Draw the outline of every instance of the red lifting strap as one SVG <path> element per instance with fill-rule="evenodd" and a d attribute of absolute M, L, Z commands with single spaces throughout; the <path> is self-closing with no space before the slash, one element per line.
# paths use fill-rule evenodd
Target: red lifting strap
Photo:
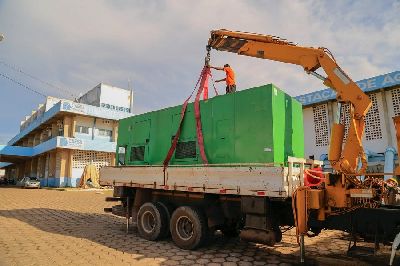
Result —
<path fill-rule="evenodd" d="M 208 78 L 210 74 L 210 68 L 208 67 L 204 67 L 202 72 L 202 76 L 200 86 L 197 93 L 194 104 L 195 115 L 196 121 L 196 125 L 197 139 L 199 146 L 200 154 L 202 158 L 203 164 L 208 165 L 208 161 L 205 153 L 204 146 L 204 141 L 203 137 L 201 121 L 200 106 L 200 102 L 199 102 L 201 94 L 204 88 L 207 87 L 207 95 L 208 93 Z"/>
<path fill-rule="evenodd" d="M 207 80 L 205 82 L 203 95 L 203 99 L 206 100 L 208 99 L 208 77 L 207 75 Z M 214 91 L 216 96 L 218 96 L 219 95 L 217 90 L 214 84 L 214 81 L 210 70 L 208 67 L 209 77 L 211 78 Z"/>
<path fill-rule="evenodd" d="M 164 172 L 167 167 L 172 156 L 176 148 L 177 144 L 181 131 L 181 127 L 186 110 L 189 100 L 191 96 L 184 102 L 184 103 L 181 110 L 181 117 L 177 132 L 176 133 L 175 135 L 171 146 L 163 163 L 164 168 Z"/>
<path fill-rule="evenodd" d="M 201 125 L 201 121 L 200 108 L 199 102 L 201 94 L 206 85 L 208 90 L 208 77 L 211 76 L 210 68 L 205 66 L 203 69 L 194 89 L 189 97 L 185 101 L 182 107 L 181 112 L 181 116 L 179 124 L 178 129 L 175 135 L 171 146 L 163 163 L 164 169 L 164 173 L 170 161 L 175 150 L 181 133 L 181 129 L 187 107 L 189 101 L 200 82 L 200 85 L 196 95 L 196 98 L 194 104 L 196 123 L 196 127 L 197 139 L 199 144 L 200 154 L 202 158 L 204 164 L 207 165 L 208 163 L 204 148 L 204 143 Z"/>

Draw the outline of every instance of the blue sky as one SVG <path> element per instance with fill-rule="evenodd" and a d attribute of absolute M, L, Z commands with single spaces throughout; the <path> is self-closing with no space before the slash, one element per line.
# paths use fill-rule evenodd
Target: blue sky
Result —
<path fill-rule="evenodd" d="M 24 71 L 63 89 L 59 90 L 39 82 L 0 64 L 0 74 L 9 76 L 47 95 L 63 98 L 85 92 L 100 82 L 126 88 L 130 78 L 135 94 L 135 112 L 139 113 L 182 103 L 193 87 L 203 63 L 209 30 L 222 28 L 276 35 L 305 46 L 328 47 L 344 70 L 355 80 L 399 70 L 400 54 L 399 50 L 400 34 L 400 1 L 377 1 L 217 1 L 145 1 L 67 0 L 53 1 L 49 0 L 25 1 L 0 0 L 0 31 L 7 37 L 0 44 L 0 61 L 20 67 Z M 274 62 L 212 51 L 212 64 L 217 65 L 228 63 L 236 70 L 238 88 L 242 89 L 272 82 L 293 96 L 323 88 L 318 80 L 304 74 L 300 67 Z M 6 142 L 19 131 L 19 122 L 42 102 L 44 98 L 21 87 L 0 76 L 0 143 Z M 217 86 L 220 92 L 225 91 L 222 84 Z M 222 77 L 221 73 L 214 72 L 216 78 Z"/>

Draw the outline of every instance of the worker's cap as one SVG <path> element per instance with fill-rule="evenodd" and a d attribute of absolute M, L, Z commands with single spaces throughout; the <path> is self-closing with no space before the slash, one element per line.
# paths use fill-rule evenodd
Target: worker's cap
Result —
<path fill-rule="evenodd" d="M 385 182 L 392 181 L 394 183 L 395 183 L 396 186 L 398 186 L 398 183 L 396 179 L 394 178 L 390 178 Z"/>
<path fill-rule="evenodd" d="M 230 67 L 229 64 L 225 64 L 224 67 Z"/>

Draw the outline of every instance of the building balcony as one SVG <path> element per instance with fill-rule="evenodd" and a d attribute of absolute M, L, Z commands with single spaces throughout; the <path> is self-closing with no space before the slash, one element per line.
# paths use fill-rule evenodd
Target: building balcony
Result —
<path fill-rule="evenodd" d="M 116 152 L 116 142 L 106 141 L 99 139 L 90 140 L 88 139 L 74 138 L 62 137 L 58 136 L 48 140 L 40 144 L 33 147 L 10 146 L 8 145 L 0 145 L 0 162 L 17 163 L 30 158 L 58 148 L 64 149 L 85 150 L 105 152 Z"/>

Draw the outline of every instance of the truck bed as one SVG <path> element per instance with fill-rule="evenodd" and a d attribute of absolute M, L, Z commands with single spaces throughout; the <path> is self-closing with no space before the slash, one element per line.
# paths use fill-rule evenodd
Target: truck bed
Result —
<path fill-rule="evenodd" d="M 304 168 L 306 164 L 318 165 L 322 162 L 289 157 L 287 167 L 267 164 L 226 164 L 202 166 L 180 166 L 176 165 L 168 167 L 164 174 L 162 166 L 116 166 L 104 167 L 100 169 L 100 185 L 106 185 L 136 187 L 163 190 L 219 194 L 258 196 L 264 196 L 279 198 L 286 198 L 290 196 L 296 187 L 300 185 L 301 176 L 303 176 Z"/>

